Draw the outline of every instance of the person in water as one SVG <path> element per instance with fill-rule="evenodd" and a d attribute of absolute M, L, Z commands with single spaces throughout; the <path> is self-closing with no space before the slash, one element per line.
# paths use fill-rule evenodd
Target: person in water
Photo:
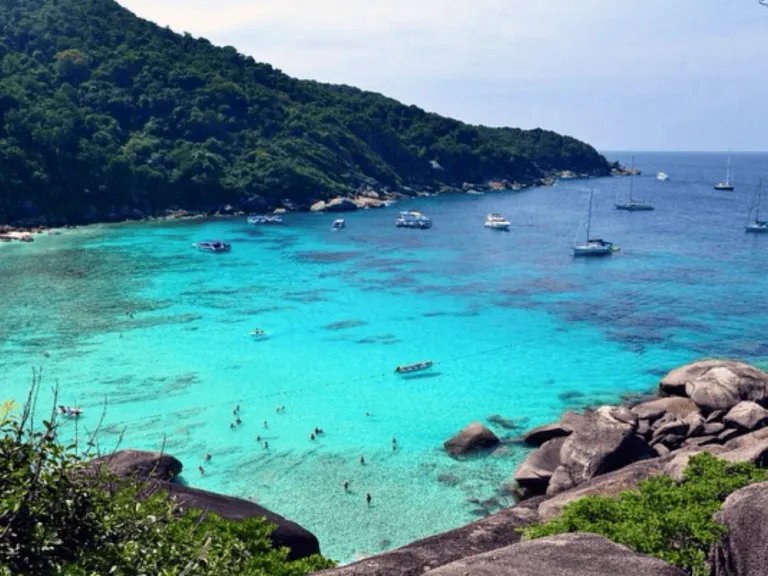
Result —
<path fill-rule="evenodd" d="M 264 448 L 267 449 L 269 448 L 269 444 L 268 441 L 265 441 L 264 444 Z"/>
<path fill-rule="evenodd" d="M 203 466 L 198 466 L 198 469 L 201 475 L 204 475 L 205 473 Z"/>
<path fill-rule="evenodd" d="M 366 501 L 369 506 L 370 506 L 372 499 L 370 493 L 366 493 Z"/>
<path fill-rule="evenodd" d="M 365 460 L 364 456 L 361 456 L 359 460 L 361 465 L 365 465 Z"/>
<path fill-rule="evenodd" d="M 349 481 L 345 479 L 342 483 L 342 485 L 345 491 L 348 491 L 349 489 L 349 485 L 350 485 Z"/>
<path fill-rule="evenodd" d="M 310 435 L 310 439 L 311 441 L 315 441 L 315 437 L 316 438 L 314 433 L 311 433 Z"/>
<path fill-rule="evenodd" d="M 210 453 L 207 453 L 204 458 L 205 461 L 207 462 L 211 461 L 212 457 Z"/>

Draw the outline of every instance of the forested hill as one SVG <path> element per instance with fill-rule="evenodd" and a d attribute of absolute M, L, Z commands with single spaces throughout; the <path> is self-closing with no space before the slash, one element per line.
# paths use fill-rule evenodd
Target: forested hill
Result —
<path fill-rule="evenodd" d="M 206 209 L 224 204 L 260 203 L 259 196 L 273 204 L 286 197 L 301 203 L 349 192 L 364 184 L 394 188 L 405 185 L 455 185 L 497 178 L 528 181 L 558 169 L 598 175 L 608 173 L 608 162 L 591 147 L 577 140 L 543 130 L 495 129 L 467 125 L 376 94 L 348 87 L 296 80 L 229 47 L 215 47 L 206 40 L 177 34 L 139 18 L 111 0 L 0 0 L 0 222 L 39 216 L 57 216 L 80 222 L 104 218 L 105 214 L 128 207 L 148 211 L 171 207 Z"/>

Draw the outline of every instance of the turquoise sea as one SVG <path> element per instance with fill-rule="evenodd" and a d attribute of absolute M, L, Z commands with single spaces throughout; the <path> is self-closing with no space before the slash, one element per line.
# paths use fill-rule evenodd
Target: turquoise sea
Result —
<path fill-rule="evenodd" d="M 512 503 L 504 489 L 526 450 L 513 440 L 525 429 L 557 418 L 563 410 L 619 400 L 623 394 L 651 391 L 663 372 L 704 355 L 732 356 L 759 363 L 768 360 L 764 326 L 768 311 L 768 236 L 745 235 L 744 227 L 759 177 L 768 174 L 768 155 L 733 154 L 736 192 L 716 192 L 711 185 L 724 177 L 726 154 L 640 154 L 635 158 L 644 175 L 635 179 L 635 193 L 657 206 L 655 212 L 627 213 L 612 209 L 617 194 L 627 195 L 628 178 L 562 182 L 553 187 L 473 196 L 457 195 L 404 201 L 391 208 L 348 214 L 346 230 L 331 232 L 332 215 L 288 214 L 282 227 L 248 227 L 244 218 L 88 227 L 38 239 L 32 244 L 0 245 L 0 384 L 3 398 L 24 399 L 33 367 L 43 367 L 44 389 L 38 404 L 48 404 L 48 388 L 58 383 L 61 403 L 83 406 L 80 435 L 93 428 L 106 401 L 100 448 L 110 451 L 122 434 L 122 447 L 167 450 L 185 462 L 184 480 L 193 486 L 250 498 L 315 532 L 326 555 L 345 562 L 457 526 Z M 489 456 L 463 461 L 450 459 L 441 443 L 470 422 L 500 415 L 518 428 L 492 428 L 510 443 Z M 604 260 L 573 260 L 569 248 L 585 219 L 587 191 L 595 187 L 593 234 L 614 241 L 622 251 Z M 416 206 L 434 218 L 434 228 L 426 231 L 395 229 L 396 211 Z M 231 241 L 232 253 L 214 256 L 193 250 L 192 242 L 212 237 Z M 434 371 L 407 379 L 392 374 L 396 365 L 431 359 L 437 362 Z M 488 212 L 503 212 L 513 224 L 509 234 L 485 229 L 482 221 Z M 255 327 L 266 329 L 268 337 L 257 341 L 248 334 Z M 242 424 L 232 429 L 234 405 L 240 404 Z M 206 453 L 213 455 L 202 477 L 197 469 Z M 317 425 L 326 432 L 312 442 L 309 435 Z M 658 169 L 671 175 L 666 183 L 654 179 Z M 610 158 L 630 163 L 630 154 L 609 154 Z M 64 423 L 64 435 L 75 436 L 74 424 Z"/>

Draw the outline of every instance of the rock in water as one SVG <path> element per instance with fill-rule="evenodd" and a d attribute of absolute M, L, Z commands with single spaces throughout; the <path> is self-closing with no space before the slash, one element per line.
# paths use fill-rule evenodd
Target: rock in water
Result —
<path fill-rule="evenodd" d="M 135 450 L 123 450 L 113 454 L 91 460 L 89 465 L 94 466 L 106 465 L 109 471 L 120 477 L 134 477 L 146 480 L 171 480 L 181 473 L 183 466 L 179 460 L 167 453 Z"/>
<path fill-rule="evenodd" d="M 768 574 L 768 509 L 768 483 L 764 482 L 746 487 L 735 492 L 728 496 L 721 509 L 714 518 L 729 530 L 713 548 L 711 559 L 713 576 L 751 576 Z"/>
<path fill-rule="evenodd" d="M 471 424 L 465 428 L 458 434 L 444 443 L 444 448 L 452 455 L 462 455 L 480 449 L 488 449 L 500 443 L 499 439 L 493 432 L 481 424 L 476 422 Z"/>
<path fill-rule="evenodd" d="M 429 576 L 617 576 L 621 575 L 664 576 L 684 576 L 684 572 L 658 559 L 636 553 L 625 547 L 614 543 L 602 536 L 591 534 L 564 534 L 521 543 L 460 560 L 428 572 Z"/>
<path fill-rule="evenodd" d="M 706 360 L 683 366 L 672 371 L 663 378 L 660 384 L 660 393 L 689 397 L 706 415 L 717 410 L 729 410 L 741 401 L 748 400 L 760 403 L 768 402 L 768 374 L 749 364 L 730 360 Z"/>
<path fill-rule="evenodd" d="M 739 403 L 735 406 L 724 416 L 723 421 L 725 425 L 744 431 L 752 431 L 765 426 L 768 422 L 768 411 L 756 403 L 749 401 L 744 401 Z"/>

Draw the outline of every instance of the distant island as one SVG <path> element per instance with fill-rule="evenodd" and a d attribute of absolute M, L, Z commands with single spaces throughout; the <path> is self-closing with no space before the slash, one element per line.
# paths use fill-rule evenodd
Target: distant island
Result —
<path fill-rule="evenodd" d="M 140 218 L 170 210 L 262 212 L 277 207 L 303 211 L 317 201 L 367 192 L 412 194 L 478 186 L 501 188 L 535 185 L 564 173 L 571 177 L 608 175 L 614 167 L 592 147 L 576 139 L 540 129 L 492 128 L 470 125 L 352 87 L 295 79 L 228 46 L 219 49 L 204 39 L 176 33 L 139 18 L 112 0 L 0 0 L 0 224 L 53 226 Z"/>

